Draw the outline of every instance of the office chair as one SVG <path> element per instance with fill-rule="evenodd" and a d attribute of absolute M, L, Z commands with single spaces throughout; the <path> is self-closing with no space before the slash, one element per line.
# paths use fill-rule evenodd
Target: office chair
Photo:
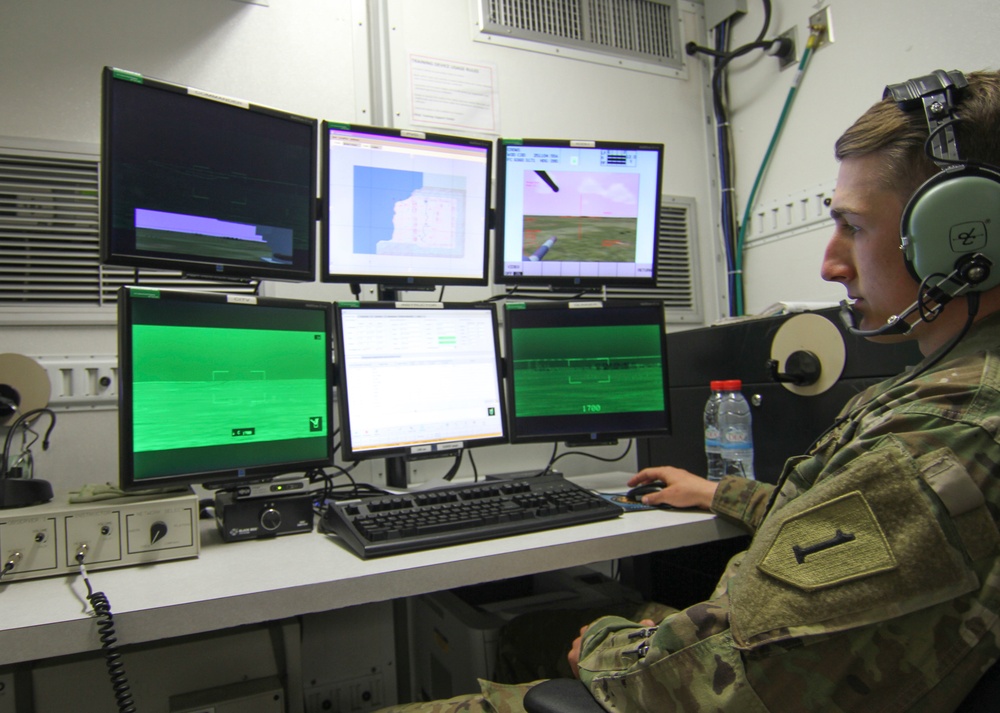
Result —
<path fill-rule="evenodd" d="M 604 713 L 604 709 L 590 693 L 584 684 L 576 679 L 553 679 L 541 683 L 530 689 L 524 699 L 524 707 L 527 713 Z M 1000 708 L 1000 662 L 996 662 L 988 669 L 954 713 L 996 713 Z"/>

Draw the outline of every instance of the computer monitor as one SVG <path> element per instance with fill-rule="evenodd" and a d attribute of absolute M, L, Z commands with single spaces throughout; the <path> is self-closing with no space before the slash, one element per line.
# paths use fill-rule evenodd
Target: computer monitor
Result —
<path fill-rule="evenodd" d="M 247 281 L 260 279 L 292 281 L 315 281 L 317 206 L 317 120 L 114 68 L 106 67 L 103 73 L 101 204 L 100 246 L 102 263 L 112 265 L 173 270 L 192 275 Z"/>
<path fill-rule="evenodd" d="M 373 283 L 392 289 L 425 289 L 443 285 L 488 285 L 488 248 L 491 189 L 492 142 L 484 139 L 324 122 L 322 135 L 323 175 L 321 181 L 324 209 L 321 231 L 322 253 L 320 279 L 328 282 Z"/>
<path fill-rule="evenodd" d="M 197 483 L 220 489 L 328 465 L 333 462 L 332 415 L 333 403 L 332 304 L 325 302 L 126 287 L 119 292 L 119 396 L 120 480 L 123 491 L 171 487 Z"/>
<path fill-rule="evenodd" d="M 507 303 L 504 321 L 507 396 L 511 443 L 564 442 L 574 446 L 614 443 L 617 439 L 669 434 L 670 424 L 663 304 L 656 302 L 586 302 Z"/>
<path fill-rule="evenodd" d="M 507 285 L 540 286 L 566 290 L 595 289 L 620 286 L 655 285 L 663 144 L 535 139 L 502 139 L 498 140 L 494 282 Z"/>
<path fill-rule="evenodd" d="M 344 302 L 336 304 L 336 352 L 342 456 L 345 461 L 374 458 L 410 459 L 458 454 L 465 448 L 505 443 L 506 435 L 497 311 L 492 304 L 396 302 Z"/>

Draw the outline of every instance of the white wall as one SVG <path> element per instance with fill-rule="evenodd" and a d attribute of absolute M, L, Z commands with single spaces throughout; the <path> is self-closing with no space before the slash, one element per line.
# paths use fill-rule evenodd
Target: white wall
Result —
<path fill-rule="evenodd" d="M 1000 5 L 994 0 L 960 0 L 944 5 L 934 0 L 908 0 L 904 3 L 854 0 L 775 0 L 770 37 L 796 26 L 800 53 L 806 41 L 808 17 L 821 7 L 831 7 L 835 43 L 817 49 L 810 61 L 757 203 L 772 207 L 810 187 L 832 187 L 838 169 L 832 153 L 835 140 L 865 109 L 880 99 L 885 85 L 928 74 L 935 69 L 998 69 L 995 32 L 1000 25 Z M 832 223 L 800 235 L 793 231 L 761 243 L 749 242 L 746 257 L 746 311 L 751 314 L 778 300 L 818 300 L 837 301 L 845 297 L 841 287 L 822 282 L 817 273 Z M 734 63 L 730 83 L 738 172 L 737 191 L 741 217 L 753 180 L 794 76 L 794 69 L 779 70 L 775 59 L 757 53 Z M 734 45 L 752 40 L 764 22 L 761 2 L 749 0 L 749 14 L 737 23 Z"/>

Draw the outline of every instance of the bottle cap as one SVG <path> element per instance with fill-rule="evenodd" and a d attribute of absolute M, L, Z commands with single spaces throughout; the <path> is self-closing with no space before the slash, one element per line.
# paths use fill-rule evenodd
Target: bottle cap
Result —
<path fill-rule="evenodd" d="M 723 382 L 723 390 L 730 391 L 740 391 L 742 388 L 742 381 L 738 379 L 734 379 L 732 380 L 727 380 Z"/>
<path fill-rule="evenodd" d="M 711 391 L 720 391 L 724 389 L 725 381 L 721 380 L 710 380 L 710 387 Z"/>

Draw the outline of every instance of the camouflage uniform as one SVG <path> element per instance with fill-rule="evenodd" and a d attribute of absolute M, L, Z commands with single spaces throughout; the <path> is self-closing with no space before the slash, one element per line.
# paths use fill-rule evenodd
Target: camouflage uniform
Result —
<path fill-rule="evenodd" d="M 724 478 L 715 495 L 713 511 L 755 532 L 749 549 L 732 559 L 711 599 L 665 617 L 657 627 L 644 628 L 616 616 L 596 620 L 584 638 L 580 664 L 581 678 L 609 711 L 721 711 L 791 713 L 802 711 L 945 711 L 954 709 L 989 665 L 1000 656 L 1000 566 L 996 518 L 1000 500 L 1000 316 L 983 318 L 942 363 L 912 381 L 897 376 L 856 396 L 807 455 L 789 460 L 777 487 L 736 478 Z M 503 687 L 483 681 L 483 695 L 409 707 L 410 711 L 518 711 L 525 687 Z"/>

